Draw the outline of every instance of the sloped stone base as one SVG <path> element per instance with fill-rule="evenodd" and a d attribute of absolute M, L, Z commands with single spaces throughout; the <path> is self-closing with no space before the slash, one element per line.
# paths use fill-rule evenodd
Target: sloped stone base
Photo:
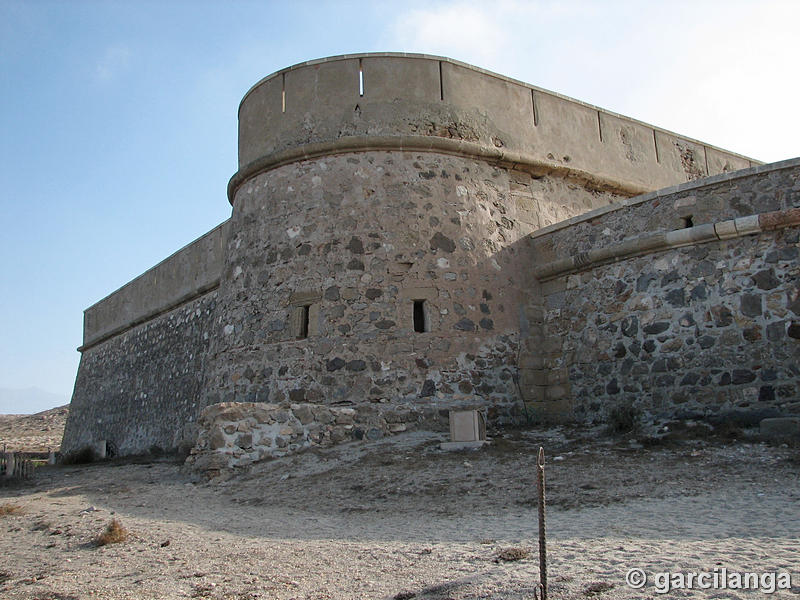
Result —
<path fill-rule="evenodd" d="M 212 479 L 223 472 L 264 460 L 283 456 L 316 446 L 324 447 L 343 442 L 362 439 L 372 440 L 410 429 L 422 420 L 422 413 L 412 410 L 403 413 L 405 418 L 387 419 L 357 408 L 314 405 L 306 403 L 281 405 L 263 403 L 230 402 L 211 405 L 203 410 L 198 421 L 199 430 L 197 442 L 186 461 L 186 465 Z"/>

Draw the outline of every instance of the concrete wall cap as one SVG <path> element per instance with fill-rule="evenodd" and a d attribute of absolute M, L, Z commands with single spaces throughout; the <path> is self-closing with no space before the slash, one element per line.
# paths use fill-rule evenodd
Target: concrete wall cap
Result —
<path fill-rule="evenodd" d="M 667 187 L 654 191 L 641 194 L 607 206 L 587 212 L 567 220 L 540 229 L 530 235 L 531 238 L 538 238 L 578 223 L 589 221 L 602 215 L 622 209 L 626 207 L 639 205 L 656 199 L 682 192 L 690 191 L 723 182 L 732 181 L 758 174 L 789 169 L 800 166 L 800 157 L 771 163 L 759 165 L 735 171 L 702 178 L 681 184 Z"/>
<path fill-rule="evenodd" d="M 550 262 L 534 269 L 534 277 L 541 282 L 547 282 L 555 278 L 561 278 L 576 272 L 581 272 L 598 266 L 664 250 L 750 235 L 771 230 L 762 228 L 760 222 L 764 220 L 772 224 L 771 229 L 790 227 L 800 224 L 800 208 L 757 214 L 717 223 L 708 223 L 688 228 L 654 233 L 626 239 L 613 244 Z"/>
<path fill-rule="evenodd" d="M 385 135 L 381 136 L 345 136 L 334 141 L 311 143 L 277 152 L 252 161 L 237 171 L 229 181 L 227 190 L 229 202 L 233 205 L 236 192 L 248 179 L 267 171 L 296 162 L 330 155 L 359 152 L 396 150 L 401 151 L 431 152 L 482 159 L 493 164 L 501 164 L 513 169 L 532 170 L 540 174 L 558 174 L 565 178 L 583 182 L 593 188 L 633 194 L 641 193 L 643 185 L 617 178 L 613 179 L 596 175 L 583 170 L 565 166 L 554 161 L 545 161 L 529 155 L 467 141 L 433 136 Z"/>
<path fill-rule="evenodd" d="M 107 296 L 84 310 L 84 328 L 83 343 L 78 351 L 83 351 L 155 317 L 171 311 L 183 304 L 216 289 L 219 284 L 224 262 L 224 252 L 230 222 L 230 218 L 185 246 Z"/>
<path fill-rule="evenodd" d="M 737 237 L 737 233 L 734 219 L 721 222 L 714 224 L 715 232 L 716 236 L 721 240 Z"/>
<path fill-rule="evenodd" d="M 264 77 L 248 89 L 239 104 L 239 112 L 242 105 L 253 91 L 271 79 L 291 71 L 323 64 L 346 60 L 370 58 L 402 58 L 418 60 L 427 60 L 447 63 L 467 69 L 509 83 L 517 85 L 576 104 L 607 115 L 618 118 L 703 146 L 707 149 L 711 149 L 749 160 L 754 163 L 759 162 L 744 156 L 668 130 L 656 127 L 650 124 L 556 92 L 535 86 L 529 83 L 460 61 L 448 57 L 423 53 L 387 52 L 367 52 L 337 55 L 304 61 L 276 71 Z"/>
<path fill-rule="evenodd" d="M 518 153 L 526 166 L 532 157 L 545 165 L 549 160 L 565 169 L 592 173 L 626 191 L 625 195 L 638 194 L 692 177 L 678 151 L 688 151 L 704 173 L 752 165 L 758 161 L 526 83 L 446 57 L 406 53 L 365 53 L 341 55 L 304 62 L 278 71 L 260 80 L 245 94 L 239 107 L 239 172 L 232 177 L 232 190 L 257 162 L 264 169 L 325 154 L 317 144 L 327 144 L 325 152 L 354 151 L 341 145 L 347 136 L 387 137 L 397 143 L 399 136 L 418 137 L 412 148 L 441 150 L 441 144 L 424 138 L 439 137 L 438 129 L 428 132 L 424 124 L 464 123 L 468 133 L 464 139 L 481 143 L 462 146 L 469 154 L 497 161 L 513 168 Z M 640 153 L 638 160 L 631 159 L 612 133 L 622 128 L 635 139 Z M 461 138 L 460 133 L 441 137 Z"/>
<path fill-rule="evenodd" d="M 121 292 L 138 280 L 176 257 L 191 247 L 196 243 L 204 238 L 212 235 L 217 231 L 229 224 L 230 218 L 226 220 L 202 235 L 196 238 L 154 265 L 132 280 L 126 283 L 96 302 L 83 310 L 84 314 Z"/>
<path fill-rule="evenodd" d="M 752 233 L 757 233 L 761 230 L 758 215 L 748 215 L 750 216 L 741 217 L 734 220 L 735 227 L 739 235 L 746 235 Z"/>

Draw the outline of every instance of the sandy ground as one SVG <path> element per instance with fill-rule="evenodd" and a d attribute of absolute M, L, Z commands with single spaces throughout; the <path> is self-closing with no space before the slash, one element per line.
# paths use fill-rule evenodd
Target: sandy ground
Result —
<path fill-rule="evenodd" d="M 477 451 L 441 452 L 438 434 L 412 433 L 377 442 L 349 444 L 270 461 L 223 483 L 199 482 L 172 460 L 134 461 L 40 469 L 34 482 L 19 487 L 0 487 L 0 506 L 19 505 L 22 511 L 0 517 L 0 598 L 57 600 L 209 598 L 214 599 L 532 599 L 538 578 L 535 454 L 541 443 L 547 452 L 549 598 L 800 598 L 800 451 L 796 445 L 767 445 L 747 440 L 697 436 L 648 445 L 603 436 L 599 430 L 555 428 L 498 433 L 489 446 Z M 719 579 L 723 572 L 791 572 L 793 588 L 768 595 L 762 591 L 677 589 L 661 595 L 655 584 L 658 572 L 716 572 Z M 130 531 L 128 540 L 99 548 L 93 540 L 114 517 Z M 649 580 L 641 590 L 626 586 L 625 575 L 631 568 L 643 568 Z M 500 555 L 511 548 L 532 551 L 526 559 L 505 562 Z"/>

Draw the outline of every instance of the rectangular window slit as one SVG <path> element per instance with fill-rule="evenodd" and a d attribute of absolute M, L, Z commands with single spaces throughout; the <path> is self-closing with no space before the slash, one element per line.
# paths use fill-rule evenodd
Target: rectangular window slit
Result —
<path fill-rule="evenodd" d="M 283 73 L 282 76 L 282 90 L 281 97 L 282 109 L 282 113 L 285 113 L 286 109 L 286 101 L 285 80 L 285 73 Z"/>
<path fill-rule="evenodd" d="M 364 83 L 363 68 L 362 59 L 359 59 L 359 96 L 362 97 L 364 96 Z"/>
<path fill-rule="evenodd" d="M 300 323 L 300 329 L 298 333 L 298 338 L 303 339 L 308 338 L 310 309 L 310 305 L 305 305 L 301 307 L 302 313 Z"/>
<path fill-rule="evenodd" d="M 440 95 L 440 100 L 444 100 L 443 81 L 442 61 L 439 61 L 439 73 Z"/>
<path fill-rule="evenodd" d="M 683 227 L 686 229 L 694 227 L 693 222 L 693 218 L 692 214 L 682 218 L 683 222 Z"/>
<path fill-rule="evenodd" d="M 531 89 L 531 98 L 533 117 L 533 122 L 534 126 L 538 126 L 539 122 L 539 118 L 538 111 L 535 99 L 534 91 Z"/>
<path fill-rule="evenodd" d="M 413 323 L 415 332 L 426 332 L 427 330 L 425 320 L 424 300 L 414 300 L 413 307 Z"/>

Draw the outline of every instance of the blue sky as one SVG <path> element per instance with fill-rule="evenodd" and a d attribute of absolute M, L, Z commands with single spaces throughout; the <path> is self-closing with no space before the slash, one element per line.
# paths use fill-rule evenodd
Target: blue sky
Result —
<path fill-rule="evenodd" d="M 236 169 L 236 114 L 239 100 L 254 82 L 278 69 L 310 59 L 351 52 L 397 51 L 439 54 L 474 64 L 767 162 L 800 156 L 800 119 L 797 115 L 800 2 L 524 2 L 520 0 L 416 2 L 89 1 L 0 0 L 0 263 L 0 388 L 38 387 L 69 398 L 77 369 L 83 310 L 229 216 L 225 185 Z"/>

